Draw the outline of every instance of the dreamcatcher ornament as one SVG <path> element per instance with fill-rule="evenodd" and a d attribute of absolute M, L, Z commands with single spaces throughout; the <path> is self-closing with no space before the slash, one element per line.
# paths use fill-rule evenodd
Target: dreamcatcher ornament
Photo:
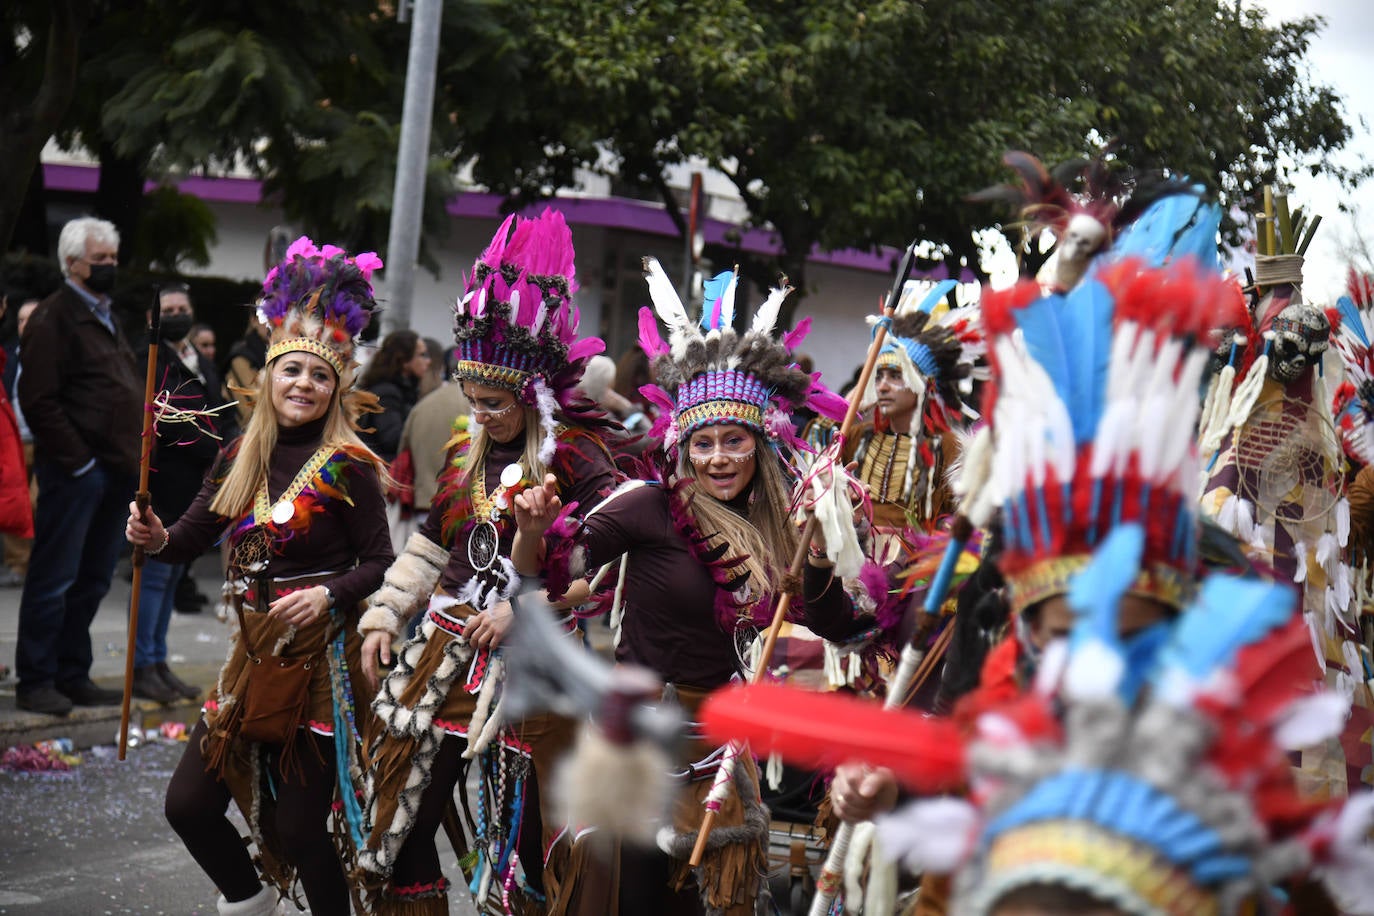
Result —
<path fill-rule="evenodd" d="M 1250 421 L 1237 432 L 1232 458 L 1238 469 L 1238 497 L 1258 506 L 1283 506 L 1277 512 L 1288 527 L 1299 526 L 1305 530 L 1324 524 L 1328 516 L 1337 510 L 1343 497 L 1344 479 L 1341 473 L 1339 437 L 1332 422 L 1323 411 L 1309 409 L 1299 400 L 1280 398 L 1263 403 L 1254 409 Z"/>
<path fill-rule="evenodd" d="M 523 487 L 525 472 L 520 463 L 511 463 L 501 471 L 499 489 L 488 498 L 485 492 L 484 482 L 481 475 L 474 475 L 472 487 L 472 498 L 476 523 L 469 534 L 467 549 L 469 561 L 475 572 L 485 572 L 494 565 L 499 553 L 499 532 L 496 525 L 503 513 L 511 507 L 513 499 Z"/>

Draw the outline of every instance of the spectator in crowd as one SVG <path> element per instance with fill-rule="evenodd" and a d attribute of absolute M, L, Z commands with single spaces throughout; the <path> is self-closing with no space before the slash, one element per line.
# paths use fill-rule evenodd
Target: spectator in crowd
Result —
<path fill-rule="evenodd" d="M 19 375 L 19 341 L 30 317 L 36 309 L 41 297 L 22 291 L 16 291 L 6 298 L 10 305 L 18 304 L 16 334 L 13 341 L 5 347 L 6 358 L 4 368 L 5 393 L 13 410 L 22 451 L 30 511 L 37 495 L 32 476 L 33 458 L 33 439 L 17 400 L 17 383 Z M 22 585 L 28 567 L 32 546 L 32 529 L 27 536 L 3 533 L 3 550 L 4 566 L 0 570 L 0 587 L 18 587 Z"/>
<path fill-rule="evenodd" d="M 603 355 L 596 355 L 590 360 L 579 385 L 582 393 L 620 421 L 630 433 L 646 433 L 651 426 L 651 421 L 637 403 L 627 399 L 615 390 L 617 367 L 615 362 Z"/>
<path fill-rule="evenodd" d="M 459 418 L 468 416 L 470 408 L 459 384 L 452 380 L 452 359 L 445 359 L 443 374 L 444 382 L 436 389 L 420 399 L 408 416 L 401 435 L 401 451 L 410 451 L 414 475 L 414 525 L 416 529 L 424 523 L 437 490 L 439 474 L 443 468 L 449 445 Z"/>
<path fill-rule="evenodd" d="M 444 345 L 437 340 L 427 337 L 422 339 L 429 355 L 429 363 L 424 374 L 420 380 L 418 388 L 420 400 L 440 387 L 449 378 L 445 368 L 448 363 L 448 358 Z"/>
<path fill-rule="evenodd" d="M 159 293 L 160 319 L 156 379 L 170 406 L 191 418 L 186 422 L 172 422 L 166 417 L 157 426 L 150 480 L 151 507 L 168 525 L 176 521 L 190 506 L 219 450 L 221 418 L 209 412 L 223 405 L 220 383 L 209 360 L 191 341 L 195 317 L 187 288 L 179 283 L 164 287 Z M 143 571 L 137 627 L 133 695 L 165 703 L 198 696 L 201 690 L 180 680 L 168 666 L 167 638 L 177 587 L 188 566 L 148 556 Z"/>
<path fill-rule="evenodd" d="M 31 542 L 33 531 L 33 518 L 26 462 L 18 422 L 7 392 L 0 391 L 0 530 L 6 537 Z M 13 587 L 23 584 L 23 575 L 10 567 L 0 567 L 0 586 Z M 11 307 L 10 297 L 0 288 L 0 321 L 6 317 Z M 0 366 L 8 377 L 9 355 L 0 355 Z M 13 302 L 18 303 L 22 297 L 16 295 Z"/>
<path fill-rule="evenodd" d="M 399 451 L 401 434 L 408 414 L 419 400 L 419 381 L 427 372 L 431 362 L 428 348 L 416 332 L 404 328 L 388 334 L 364 371 L 360 383 L 361 388 L 376 395 L 382 409 L 381 413 L 361 417 L 363 441 L 387 462 L 393 461 Z"/>
<path fill-rule="evenodd" d="M 235 342 L 230 350 L 225 372 L 225 389 L 223 395 L 226 401 L 238 401 L 237 416 L 239 429 L 246 429 L 251 410 L 248 400 L 238 395 L 235 390 L 250 392 L 257 390 L 258 374 L 265 364 L 269 329 L 261 320 L 255 308 L 250 308 L 247 327 L 242 338 Z"/>
<path fill-rule="evenodd" d="M 614 391 L 627 400 L 636 404 L 652 422 L 658 411 L 640 392 L 640 388 L 654 382 L 648 358 L 639 346 L 635 345 L 626 350 L 617 361 L 614 385 Z"/>
<path fill-rule="evenodd" d="M 213 368 L 216 363 L 217 342 L 214 330 L 209 325 L 198 323 L 192 326 L 188 340 Z"/>
<path fill-rule="evenodd" d="M 59 263 L 67 282 L 35 309 L 21 339 L 20 403 L 34 439 L 35 471 L 39 489 L 33 550 L 20 604 L 16 660 L 18 678 L 17 704 L 21 709 L 64 716 L 75 706 L 117 704 L 123 693 L 97 686 L 91 679 L 92 649 L 89 627 L 110 584 L 121 549 L 126 508 L 136 488 L 143 407 L 143 375 L 135 355 L 111 313 L 120 238 L 111 222 L 81 217 L 64 225 L 58 241 Z"/>

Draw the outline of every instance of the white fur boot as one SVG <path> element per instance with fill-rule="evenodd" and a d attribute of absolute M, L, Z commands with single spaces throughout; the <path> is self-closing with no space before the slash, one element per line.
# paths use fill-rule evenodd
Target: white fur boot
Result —
<path fill-rule="evenodd" d="M 217 911 L 220 916 L 274 916 L 277 911 L 277 895 L 271 888 L 264 886 L 251 898 L 236 902 L 229 902 L 223 895 L 219 896 L 216 903 Z"/>

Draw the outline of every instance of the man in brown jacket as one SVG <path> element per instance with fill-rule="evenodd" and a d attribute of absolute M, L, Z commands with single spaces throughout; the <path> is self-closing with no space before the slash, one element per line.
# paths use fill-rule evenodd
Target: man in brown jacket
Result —
<path fill-rule="evenodd" d="M 122 693 L 98 687 L 91 679 L 92 650 L 89 627 L 108 588 L 123 544 L 123 527 L 137 482 L 143 387 L 136 358 L 110 311 L 119 239 L 112 223 L 83 217 L 65 224 L 59 237 L 58 254 L 66 284 L 40 304 L 28 322 L 22 338 L 18 397 L 34 439 L 34 471 L 39 488 L 33 549 L 21 600 L 16 657 L 19 708 L 54 715 L 66 715 L 74 705 L 117 704 Z"/>

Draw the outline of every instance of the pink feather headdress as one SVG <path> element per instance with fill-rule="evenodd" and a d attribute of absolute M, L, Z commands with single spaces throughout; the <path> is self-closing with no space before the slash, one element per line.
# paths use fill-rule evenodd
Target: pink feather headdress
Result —
<path fill-rule="evenodd" d="M 271 331 L 267 362 L 287 352 L 306 351 L 320 357 L 332 366 L 345 388 L 350 384 L 357 336 L 366 328 L 376 307 L 370 275 L 384 265 L 374 251 L 350 257 L 343 249 L 328 244 L 319 249 L 311 239 L 302 235 L 288 249 L 282 262 L 267 272 L 258 304 L 259 316 Z"/>
<path fill-rule="evenodd" d="M 579 312 L 572 299 L 577 289 L 571 233 L 561 213 L 548 208 L 538 218 L 507 217 L 477 262 L 455 307 L 454 334 L 460 357 L 455 373 L 456 378 L 510 390 L 527 406 L 539 407 L 542 389 L 563 405 L 570 399 L 588 360 L 605 349 L 600 338 L 578 338 Z"/>

